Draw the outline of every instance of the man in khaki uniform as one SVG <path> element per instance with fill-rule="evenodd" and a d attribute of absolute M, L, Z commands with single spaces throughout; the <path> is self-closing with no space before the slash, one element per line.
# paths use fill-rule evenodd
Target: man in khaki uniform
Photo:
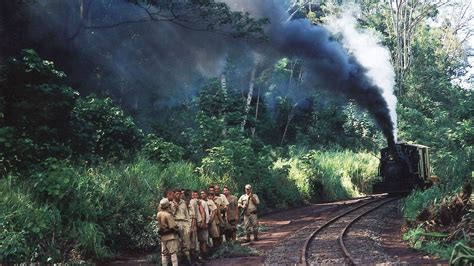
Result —
<path fill-rule="evenodd" d="M 207 202 L 209 209 L 210 215 L 210 219 L 208 228 L 209 230 L 209 234 L 212 239 L 213 247 L 215 249 L 221 244 L 220 237 L 219 227 L 220 221 L 220 217 L 218 208 L 214 200 L 215 200 L 215 196 L 213 193 L 208 195 L 208 199 Z"/>
<path fill-rule="evenodd" d="M 190 218 L 187 205 L 185 201 L 181 197 L 181 190 L 176 188 L 175 193 L 175 197 L 173 203 L 175 209 L 174 218 L 179 228 L 180 240 L 180 249 L 186 260 L 191 264 L 190 251 Z"/>
<path fill-rule="evenodd" d="M 223 189 L 224 194 L 229 203 L 227 207 L 227 213 L 226 215 L 228 227 L 225 232 L 226 239 L 229 243 L 232 239 L 232 241 L 236 241 L 236 237 L 238 218 L 239 220 L 238 209 L 238 198 L 230 193 L 229 189 L 226 185 Z"/>
<path fill-rule="evenodd" d="M 217 206 L 219 211 L 218 212 L 220 216 L 220 221 L 221 221 L 219 225 L 220 233 L 220 242 L 223 243 L 224 229 L 228 226 L 227 221 L 228 220 L 226 216 L 227 214 L 227 208 L 229 204 L 229 203 L 225 195 L 220 193 L 220 189 L 219 185 L 215 184 L 214 187 L 215 197 L 214 202 L 215 202 Z"/>
<path fill-rule="evenodd" d="M 250 242 L 250 237 L 252 230 L 254 235 L 254 240 L 257 241 L 258 239 L 258 228 L 257 211 L 257 207 L 260 202 L 258 196 L 252 193 L 252 188 L 250 184 L 245 185 L 245 194 L 240 197 L 238 201 L 238 207 L 243 209 L 244 219 L 244 228 L 246 231 L 246 242 Z"/>
<path fill-rule="evenodd" d="M 227 207 L 229 204 L 229 202 L 226 196 L 225 195 L 220 193 L 220 189 L 219 185 L 214 185 L 214 190 L 216 198 L 217 196 L 221 197 L 223 202 L 223 206 Z"/>
<path fill-rule="evenodd" d="M 197 191 L 193 191 L 191 195 L 191 199 L 188 206 L 190 217 L 191 222 L 190 223 L 190 254 L 192 259 L 196 261 L 198 258 L 198 239 L 197 235 L 198 225 L 203 223 L 202 222 L 203 217 L 199 208 L 199 204 L 198 193 Z"/>
<path fill-rule="evenodd" d="M 169 200 L 168 201 L 171 205 L 172 214 L 174 215 L 175 209 L 174 211 L 174 206 L 171 204 L 174 199 L 174 191 L 171 189 L 166 189 L 163 195 L 163 199 Z M 160 211 L 160 205 L 158 205 L 158 211 Z"/>
<path fill-rule="evenodd" d="M 161 251 L 162 265 L 168 265 L 169 257 L 171 257 L 171 261 L 173 266 L 178 266 L 177 250 L 178 252 L 178 238 L 177 234 L 178 230 L 178 227 L 174 220 L 172 213 L 171 204 L 167 198 L 160 200 L 159 208 L 160 210 L 157 214 L 156 218 L 159 224 L 159 233 L 161 237 Z"/>
<path fill-rule="evenodd" d="M 207 202 L 207 194 L 206 190 L 201 190 L 200 195 L 200 199 L 198 203 L 199 210 L 202 216 L 202 220 L 200 224 L 198 222 L 198 239 L 200 246 L 200 252 L 202 257 L 206 257 L 208 254 L 207 252 L 208 246 L 207 244 L 209 236 L 208 225 L 210 220 L 210 216 L 209 209 Z"/>

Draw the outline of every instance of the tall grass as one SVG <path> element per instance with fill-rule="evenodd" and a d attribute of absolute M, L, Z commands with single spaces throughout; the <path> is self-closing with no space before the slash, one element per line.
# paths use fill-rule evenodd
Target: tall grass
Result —
<path fill-rule="evenodd" d="M 105 163 L 92 168 L 87 168 L 80 166 L 70 166 L 67 162 L 49 161 L 45 171 L 26 179 L 0 179 L 0 229 L 2 233 L 0 239 L 3 243 L 0 248 L 1 261 L 49 261 L 64 261 L 69 259 L 69 251 L 72 249 L 89 258 L 101 259 L 111 256 L 114 251 L 125 249 L 129 250 L 134 249 L 146 250 L 155 248 L 159 239 L 150 223 L 156 209 L 156 203 L 161 199 L 164 189 L 168 187 L 184 187 L 194 189 L 206 188 L 214 180 L 196 175 L 194 164 L 186 162 L 177 162 L 164 165 L 139 158 L 135 162 L 116 164 Z M 35 253 L 39 255 L 34 258 L 30 257 Z"/>
<path fill-rule="evenodd" d="M 275 163 L 275 167 L 280 168 L 286 167 L 289 168 L 289 178 L 295 182 L 298 188 L 305 197 L 310 200 L 333 200 L 352 197 L 370 193 L 371 189 L 371 184 L 375 181 L 377 174 L 378 161 L 377 158 L 367 153 L 357 153 L 350 151 L 316 151 L 312 150 L 308 152 L 293 152 L 289 159 L 280 159 Z"/>
<path fill-rule="evenodd" d="M 9 176 L 0 180 L 0 262 L 23 261 L 28 261 L 34 252 L 34 245 L 32 245 L 31 240 L 39 241 L 38 236 L 48 236 L 49 228 L 57 224 L 58 218 L 56 214 L 49 207 L 35 202 L 32 196 L 27 190 L 22 187 L 13 186 L 11 180 L 13 177 Z"/>
<path fill-rule="evenodd" d="M 443 190 L 438 186 L 434 186 L 424 191 L 418 190 L 414 191 L 408 196 L 404 199 L 403 204 L 403 212 L 405 219 L 411 221 L 415 221 L 420 212 L 425 208 L 437 202 L 441 201 L 444 195 Z"/>
<path fill-rule="evenodd" d="M 193 190 L 207 189 L 207 187 L 215 182 L 226 183 L 230 180 L 227 176 L 219 180 L 217 177 L 212 177 L 204 175 L 199 175 L 196 170 L 196 166 L 190 162 L 182 162 L 170 163 L 160 174 L 159 178 L 160 182 L 160 187 L 165 188 L 175 188 L 173 187 L 187 188 Z"/>
<path fill-rule="evenodd" d="M 0 239 L 4 243 L 0 247 L 2 261 L 66 261 L 70 259 L 70 249 L 88 258 L 100 259 L 108 257 L 118 250 L 153 249 L 157 247 L 158 236 L 152 225 L 152 216 L 165 188 L 183 187 L 195 190 L 204 189 L 209 185 L 215 183 L 229 185 L 237 195 L 249 180 L 254 186 L 255 191 L 262 199 L 261 208 L 283 208 L 303 204 L 302 199 L 313 200 L 321 199 L 330 200 L 360 195 L 367 192 L 377 167 L 376 159 L 370 155 L 343 151 L 308 151 L 310 152 L 291 153 L 289 157 L 277 159 L 274 155 L 259 155 L 257 160 L 242 160 L 242 156 L 233 156 L 229 162 L 235 171 L 228 171 L 220 176 L 210 171 L 201 171 L 191 162 L 181 161 L 164 164 L 154 162 L 141 157 L 129 163 L 104 163 L 92 168 L 81 166 L 72 166 L 67 162 L 52 160 L 46 162 L 42 171 L 32 176 L 21 179 L 9 178 L 0 180 L 0 229 L 2 233 Z M 219 164 L 221 156 L 210 157 L 209 170 L 215 164 Z M 245 156 L 252 158 L 251 154 Z M 32 254 L 38 254 L 35 258 Z"/>

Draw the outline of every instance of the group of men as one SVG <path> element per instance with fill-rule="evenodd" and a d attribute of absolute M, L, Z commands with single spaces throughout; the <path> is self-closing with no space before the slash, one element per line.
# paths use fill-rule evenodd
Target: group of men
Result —
<path fill-rule="evenodd" d="M 240 216 L 244 217 L 244 228 L 246 232 L 245 242 L 250 242 L 250 236 L 253 231 L 254 240 L 258 240 L 258 231 L 257 208 L 260 202 L 258 196 L 252 193 L 252 186 L 248 184 L 245 187 L 245 192 L 239 199 L 231 193 L 227 186 L 223 186 L 223 194 L 220 193 L 220 187 L 216 185 L 209 186 L 207 190 L 193 191 L 185 189 L 166 190 L 163 198 L 159 204 L 156 218 L 159 224 L 159 233 L 161 237 L 161 256 L 163 265 L 168 265 L 170 258 L 172 265 L 178 265 L 178 252 L 187 264 L 191 264 L 209 256 L 209 248 L 215 249 L 219 247 L 223 241 L 230 242 L 236 241 L 237 226 Z"/>

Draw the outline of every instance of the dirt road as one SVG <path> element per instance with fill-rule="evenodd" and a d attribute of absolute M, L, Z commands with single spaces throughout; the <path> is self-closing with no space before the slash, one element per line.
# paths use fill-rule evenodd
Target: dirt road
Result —
<path fill-rule="evenodd" d="M 358 200 L 348 200 L 338 202 L 319 204 L 314 204 L 304 207 L 263 216 L 260 220 L 261 224 L 266 227 L 266 231 L 260 234 L 260 240 L 255 242 L 251 242 L 249 246 L 259 251 L 262 256 L 254 257 L 228 258 L 209 261 L 204 265 L 263 265 L 268 255 L 273 256 L 272 251 L 277 245 L 281 245 L 286 238 L 291 236 L 298 230 L 311 223 L 327 220 L 335 212 L 350 204 L 355 204 Z M 379 233 L 380 237 L 380 245 L 388 256 L 394 257 L 403 264 L 447 264 L 447 262 L 435 259 L 421 253 L 412 250 L 405 245 L 401 240 L 401 228 L 403 223 L 403 219 L 398 212 L 391 210 Z M 295 256 L 300 256 L 295 252 Z"/>
<path fill-rule="evenodd" d="M 260 224 L 264 226 L 266 230 L 260 234 L 260 240 L 247 245 L 259 251 L 261 256 L 217 259 L 206 261 L 205 265 L 263 265 L 267 256 L 273 252 L 275 247 L 284 244 L 285 239 L 291 237 L 295 232 L 311 223 L 324 221 L 333 216 L 334 213 L 352 204 L 358 203 L 359 199 L 354 199 L 329 203 L 317 204 L 311 204 L 307 206 L 265 215 L 260 218 Z M 447 262 L 434 259 L 418 252 L 412 250 L 405 245 L 401 240 L 401 228 L 403 223 L 403 219 L 397 211 L 388 210 L 389 214 L 383 214 L 386 218 L 380 230 L 379 235 L 380 245 L 389 256 L 396 257 L 398 261 L 404 264 L 447 264 Z M 150 255 L 145 254 L 141 256 L 124 258 L 107 264 L 136 265 L 155 265 L 150 262 Z M 295 251 L 295 256 L 298 256 Z"/>

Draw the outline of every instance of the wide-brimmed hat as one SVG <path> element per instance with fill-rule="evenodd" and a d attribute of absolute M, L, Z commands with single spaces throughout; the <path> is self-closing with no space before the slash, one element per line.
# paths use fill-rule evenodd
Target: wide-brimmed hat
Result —
<path fill-rule="evenodd" d="M 161 200 L 159 204 L 161 206 L 158 206 L 162 209 L 166 209 L 172 206 L 171 205 L 171 204 L 167 198 L 165 198 Z"/>

